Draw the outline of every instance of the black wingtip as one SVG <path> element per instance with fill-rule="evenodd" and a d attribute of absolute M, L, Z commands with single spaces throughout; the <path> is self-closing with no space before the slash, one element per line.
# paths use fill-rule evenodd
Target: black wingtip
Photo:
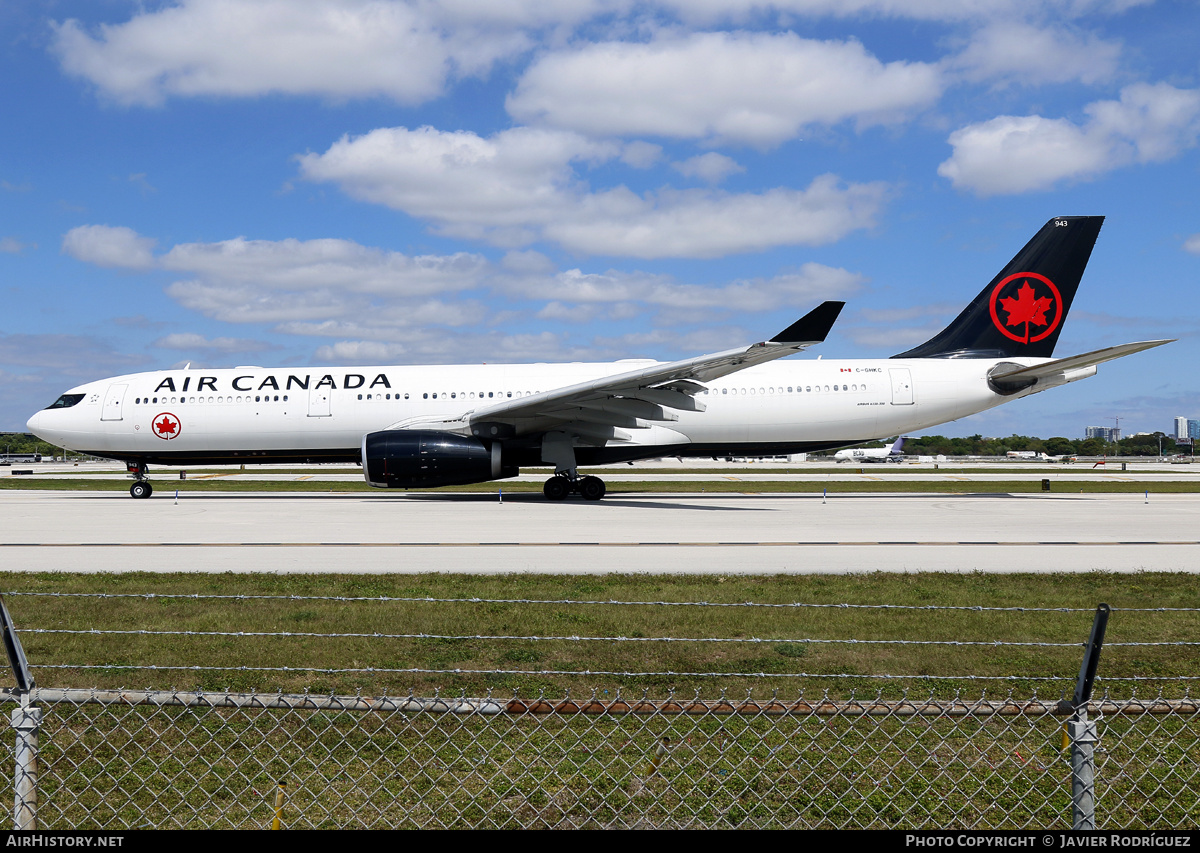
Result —
<path fill-rule="evenodd" d="M 786 343 L 819 342 L 824 341 L 846 303 L 839 301 L 826 301 L 769 340 L 774 343 Z"/>

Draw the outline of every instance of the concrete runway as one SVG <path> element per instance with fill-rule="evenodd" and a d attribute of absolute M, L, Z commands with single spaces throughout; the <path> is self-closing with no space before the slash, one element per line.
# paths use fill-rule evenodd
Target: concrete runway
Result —
<path fill-rule="evenodd" d="M 1050 494 L 1014 495 L 876 494 L 834 495 L 824 503 L 820 495 L 652 494 L 550 504 L 539 495 L 512 495 L 500 503 L 494 495 L 411 494 L 191 493 L 176 501 L 165 487 L 149 500 L 136 502 L 123 492 L 0 491 L 0 552 L 3 568 L 12 571 L 466 572 L 835 573 L 875 571 L 1195 571 L 1200 565 L 1200 495 L 1084 495 Z"/>

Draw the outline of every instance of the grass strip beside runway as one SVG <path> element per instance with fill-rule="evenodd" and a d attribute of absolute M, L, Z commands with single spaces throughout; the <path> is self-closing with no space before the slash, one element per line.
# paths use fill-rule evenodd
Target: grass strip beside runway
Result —
<path fill-rule="evenodd" d="M 1200 635 L 1200 613 L 1171 610 L 1200 607 L 1200 592 L 1191 575 L 877 574 L 834 576 L 671 576 L 417 575 L 77 574 L 65 573 L 0 573 L 0 591 L 129 594 L 139 598 L 5 597 L 40 686 L 263 690 L 415 695 L 553 694 L 623 690 L 665 696 L 668 691 L 768 695 L 822 692 L 898 695 L 905 689 L 948 696 L 955 692 L 1057 696 L 1071 690 L 1097 603 L 1114 607 L 1100 672 L 1104 684 L 1127 693 L 1135 686 L 1121 679 L 1200 676 L 1200 647 L 1188 645 L 1120 647 L 1121 642 L 1195 642 Z M 611 603 L 631 601 L 909 605 L 915 607 L 1026 608 L 1022 610 L 688 607 Z M 741 643 L 538 640 L 534 636 L 756 639 Z M 237 670 L 241 666 L 377 670 L 373 672 L 258 672 Z M 1187 681 L 1136 686 L 1139 694 L 1183 695 Z M 195 634 L 36 633 L 33 629 L 202 632 Z M 826 643 L 820 640 L 927 640 L 966 645 Z M 940 676 L 1019 676 L 1018 682 L 941 681 Z M 674 675 L 598 675 L 602 672 L 729 673 L 715 678 Z M 167 598 L 163 595 L 286 596 L 272 599 Z M 812 673 L 807 679 L 749 677 L 738 673 Z M 218 671 L 146 670 L 150 667 L 227 667 Z M 873 680 L 870 675 L 920 675 L 916 680 Z M 458 598 L 451 603 L 378 599 Z M 88 665 L 79 669 L 36 669 L 49 664 Z M 1079 612 L 1036 612 L 1030 608 L 1072 608 Z M 379 672 L 406 669 L 439 670 L 431 673 Z M 247 637 L 258 631 L 292 636 Z"/>

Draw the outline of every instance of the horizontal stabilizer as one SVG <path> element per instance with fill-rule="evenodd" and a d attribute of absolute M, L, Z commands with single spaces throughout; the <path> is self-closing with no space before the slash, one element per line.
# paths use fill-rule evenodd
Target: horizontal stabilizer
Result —
<path fill-rule="evenodd" d="M 1028 367 L 993 373 L 989 378 L 995 383 L 1001 384 L 1018 382 L 1051 376 L 1088 367 L 1173 342 L 1175 339 L 1128 343 Z"/>
<path fill-rule="evenodd" d="M 841 301 L 826 301 L 770 339 L 771 343 L 823 343 L 845 304 Z"/>

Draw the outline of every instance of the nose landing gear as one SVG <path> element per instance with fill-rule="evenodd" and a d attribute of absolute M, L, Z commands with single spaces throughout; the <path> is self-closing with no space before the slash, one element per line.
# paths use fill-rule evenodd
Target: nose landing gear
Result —
<path fill-rule="evenodd" d="M 144 499 L 150 497 L 153 492 L 153 488 L 151 484 L 147 479 L 148 473 L 146 464 L 142 462 L 136 463 L 127 463 L 127 471 L 136 481 L 130 486 L 130 496 L 136 499 Z"/>

